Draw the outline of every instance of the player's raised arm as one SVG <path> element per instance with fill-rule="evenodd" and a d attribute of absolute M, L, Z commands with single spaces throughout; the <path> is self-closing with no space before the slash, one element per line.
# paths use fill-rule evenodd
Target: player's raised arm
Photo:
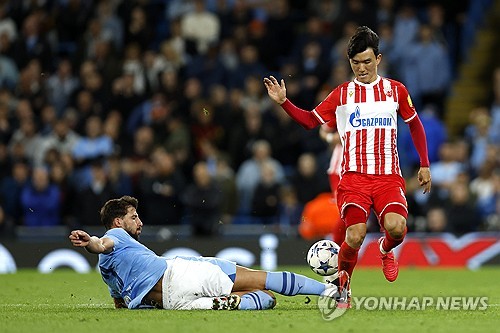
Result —
<path fill-rule="evenodd" d="M 306 129 L 312 129 L 320 124 L 319 120 L 314 116 L 312 112 L 296 107 L 291 101 L 286 98 L 286 88 L 285 83 L 282 78 L 280 83 L 274 76 L 264 77 L 263 81 L 268 93 L 269 97 L 281 106 L 287 114 L 299 124 Z"/>
<path fill-rule="evenodd" d="M 280 84 L 278 81 L 274 76 L 270 76 L 269 78 L 265 77 L 264 80 L 264 84 L 267 89 L 267 90 L 269 97 L 277 103 L 281 105 L 282 104 L 286 101 L 286 88 L 284 80 L 282 78 Z"/>
<path fill-rule="evenodd" d="M 97 254 L 110 252 L 114 248 L 114 243 L 112 239 L 104 237 L 103 238 L 99 238 L 95 236 L 91 236 L 86 232 L 82 230 L 74 230 L 70 232 L 69 238 L 74 247 L 85 247 L 86 250 L 91 253 Z"/>

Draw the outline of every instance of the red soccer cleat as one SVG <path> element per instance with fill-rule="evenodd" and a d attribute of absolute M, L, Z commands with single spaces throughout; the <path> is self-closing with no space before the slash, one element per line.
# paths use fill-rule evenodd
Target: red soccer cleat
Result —
<path fill-rule="evenodd" d="M 339 282 L 338 289 L 339 297 L 337 300 L 337 307 L 340 308 L 351 308 L 351 298 L 350 279 L 349 274 L 345 271 L 340 271 L 338 275 L 338 284 Z"/>
<path fill-rule="evenodd" d="M 396 260 L 392 251 L 389 252 L 383 255 L 381 251 L 380 253 L 380 257 L 382 261 L 382 268 L 385 278 L 390 282 L 392 282 L 396 280 L 398 276 L 399 270 L 398 263 Z M 380 248 L 383 240 L 383 237 L 381 237 L 378 241 L 379 246 Z"/>

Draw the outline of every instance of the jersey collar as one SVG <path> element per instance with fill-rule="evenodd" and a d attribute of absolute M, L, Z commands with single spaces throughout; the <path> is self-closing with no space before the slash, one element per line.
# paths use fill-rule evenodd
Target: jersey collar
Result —
<path fill-rule="evenodd" d="M 369 87 L 374 86 L 379 83 L 379 82 L 381 79 L 380 75 L 377 75 L 377 79 L 372 82 L 367 84 L 365 83 L 363 83 L 357 80 L 356 78 L 352 81 L 355 81 L 353 82 L 359 85 Z"/>

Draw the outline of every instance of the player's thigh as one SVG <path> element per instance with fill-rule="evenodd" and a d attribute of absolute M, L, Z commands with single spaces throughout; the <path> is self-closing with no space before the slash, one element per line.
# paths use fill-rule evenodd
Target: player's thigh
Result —
<path fill-rule="evenodd" d="M 240 266 L 236 265 L 236 276 L 233 287 L 233 292 L 243 292 L 248 291 L 261 290 L 265 289 L 265 284 L 267 276 L 267 272 L 260 270 L 255 270 Z"/>
<path fill-rule="evenodd" d="M 408 215 L 408 207 L 405 194 L 405 186 L 404 179 L 397 175 L 385 175 L 377 185 L 377 189 L 373 193 L 374 210 L 381 226 L 383 227 L 384 223 L 384 218 L 387 213 L 395 213 L 401 215 L 406 219 Z"/>
<path fill-rule="evenodd" d="M 351 225 L 345 220 L 346 214 L 345 216 L 348 207 L 356 207 L 364 212 L 365 218 L 362 222 L 366 222 L 372 206 L 372 202 L 370 190 L 370 185 L 362 174 L 354 173 L 350 172 L 345 174 L 340 181 L 337 191 L 337 202 L 342 220 L 346 223 L 346 228 Z M 358 223 L 362 221 L 355 221 Z"/>

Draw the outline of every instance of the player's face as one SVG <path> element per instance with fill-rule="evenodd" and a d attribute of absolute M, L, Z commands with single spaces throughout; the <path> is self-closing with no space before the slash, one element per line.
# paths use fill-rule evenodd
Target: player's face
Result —
<path fill-rule="evenodd" d="M 366 50 L 357 54 L 351 59 L 349 59 L 352 70 L 357 80 L 363 83 L 367 84 L 372 82 L 376 80 L 377 76 L 377 67 L 381 60 L 381 54 L 376 56 L 372 48 L 367 48 Z"/>
<path fill-rule="evenodd" d="M 135 239 L 138 240 L 139 236 L 141 233 L 143 224 L 139 217 L 135 208 L 129 206 L 127 214 L 123 217 L 121 219 L 121 227 Z"/>

